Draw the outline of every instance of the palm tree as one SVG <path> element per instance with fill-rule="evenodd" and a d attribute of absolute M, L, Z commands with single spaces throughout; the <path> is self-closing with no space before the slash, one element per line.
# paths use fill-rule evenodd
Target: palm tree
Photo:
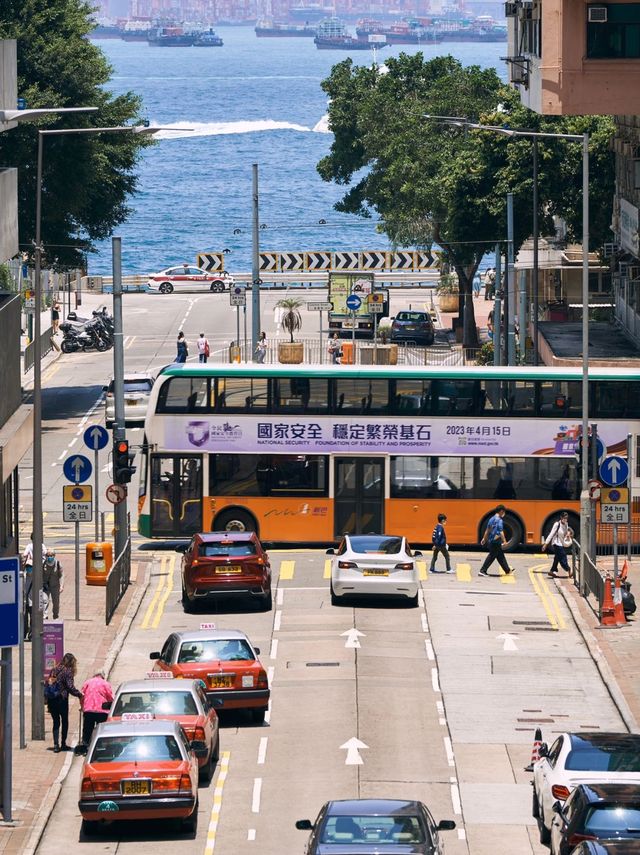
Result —
<path fill-rule="evenodd" d="M 277 302 L 276 306 L 285 310 L 281 323 L 284 328 L 289 332 L 292 344 L 294 341 L 294 332 L 299 331 L 302 326 L 302 318 L 299 310 L 303 305 L 303 301 L 296 297 L 283 298 Z"/>

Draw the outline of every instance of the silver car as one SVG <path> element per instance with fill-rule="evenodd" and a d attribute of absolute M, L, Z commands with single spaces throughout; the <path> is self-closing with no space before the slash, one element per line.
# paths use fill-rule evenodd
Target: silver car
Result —
<path fill-rule="evenodd" d="M 143 373 L 129 373 L 124 375 L 124 414 L 126 423 L 141 423 L 145 421 L 149 401 L 154 381 L 154 375 Z M 112 427 L 115 417 L 114 388 L 114 379 L 112 378 L 108 386 L 103 387 L 106 394 L 105 399 L 105 421 L 107 428 Z"/>
<path fill-rule="evenodd" d="M 412 607 L 418 604 L 419 577 L 415 559 L 421 556 L 422 552 L 412 551 L 405 537 L 382 534 L 345 535 L 337 549 L 328 549 L 327 554 L 333 556 L 331 570 L 331 603 L 336 606 L 346 596 L 390 596 L 404 598 Z"/>

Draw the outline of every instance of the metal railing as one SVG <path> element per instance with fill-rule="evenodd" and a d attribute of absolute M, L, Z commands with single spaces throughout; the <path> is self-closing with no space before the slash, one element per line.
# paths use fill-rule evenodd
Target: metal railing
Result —
<path fill-rule="evenodd" d="M 129 537 L 126 542 L 125 546 L 121 553 L 116 559 L 108 575 L 106 583 L 106 599 L 105 604 L 106 608 L 105 623 L 109 624 L 116 610 L 130 583 L 131 565 L 131 538 Z"/>
<path fill-rule="evenodd" d="M 630 525 L 626 523 L 617 525 L 617 551 L 622 558 L 628 554 L 632 555 L 636 555 L 640 554 L 640 523 L 632 522 Z M 600 556 L 611 556 L 614 552 L 614 544 L 613 525 L 609 524 L 597 523 L 597 533 L 596 542 L 597 554 Z"/>
<path fill-rule="evenodd" d="M 41 352 L 42 358 L 53 349 L 58 347 L 53 338 L 53 328 L 49 327 L 48 329 L 41 333 Z M 24 372 L 33 368 L 34 362 L 34 342 L 32 341 L 25 347 L 24 356 Z"/>
<path fill-rule="evenodd" d="M 599 619 L 601 618 L 603 600 L 606 580 L 606 576 L 598 568 L 589 555 L 585 553 L 585 566 L 581 567 L 580 556 L 580 543 L 574 538 L 572 542 L 571 553 L 571 566 L 574 583 Z"/>

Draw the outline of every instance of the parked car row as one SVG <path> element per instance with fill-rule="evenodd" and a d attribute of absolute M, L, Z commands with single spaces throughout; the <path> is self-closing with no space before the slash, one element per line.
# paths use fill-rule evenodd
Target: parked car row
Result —
<path fill-rule="evenodd" d="M 640 735 L 625 733 L 561 733 L 550 748 L 543 742 L 539 750 L 540 758 L 534 765 L 532 813 L 538 824 L 540 841 L 549 844 L 552 855 L 603 855 L 608 852 L 640 854 Z M 620 841 L 619 848 L 608 848 L 611 841 Z"/>

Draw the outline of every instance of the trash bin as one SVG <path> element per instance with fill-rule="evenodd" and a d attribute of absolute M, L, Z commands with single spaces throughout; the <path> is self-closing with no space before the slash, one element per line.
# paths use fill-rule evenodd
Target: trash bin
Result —
<path fill-rule="evenodd" d="M 113 555 L 112 544 L 107 542 L 94 542 L 86 544 L 86 581 L 87 585 L 104 586 L 113 563 Z"/>
<path fill-rule="evenodd" d="M 241 363 L 241 347 L 234 345 L 229 346 L 229 363 Z"/>
<path fill-rule="evenodd" d="M 354 346 L 352 342 L 343 342 L 341 349 L 342 351 L 341 364 L 354 364 Z"/>

